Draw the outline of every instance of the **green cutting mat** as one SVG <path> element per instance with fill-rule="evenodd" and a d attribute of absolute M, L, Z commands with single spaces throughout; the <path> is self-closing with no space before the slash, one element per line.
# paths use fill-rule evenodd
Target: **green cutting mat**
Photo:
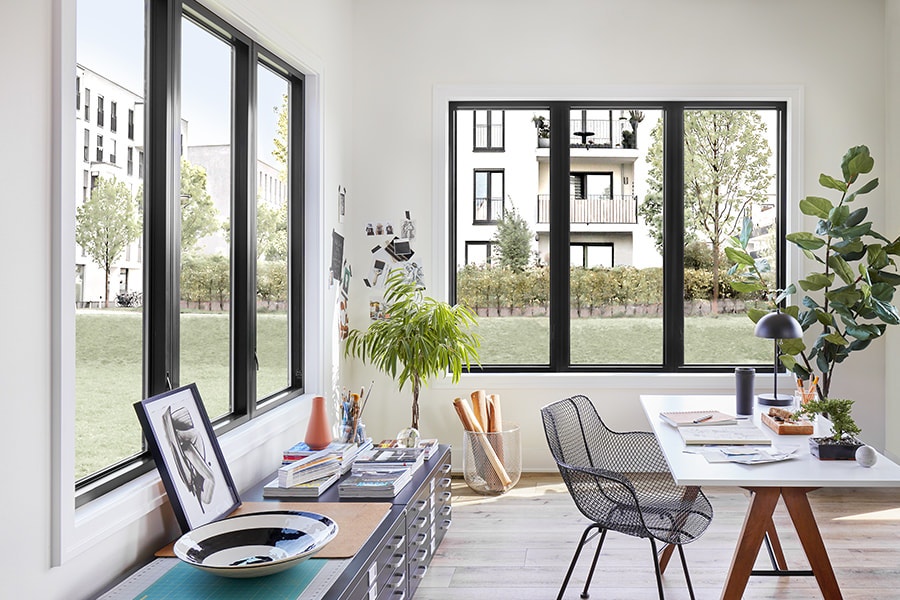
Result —
<path fill-rule="evenodd" d="M 302 593 L 325 564 L 328 559 L 308 559 L 298 565 L 276 574 L 257 578 L 241 579 L 216 576 L 180 562 L 142 592 L 136 596 L 134 600 L 296 600 Z"/>

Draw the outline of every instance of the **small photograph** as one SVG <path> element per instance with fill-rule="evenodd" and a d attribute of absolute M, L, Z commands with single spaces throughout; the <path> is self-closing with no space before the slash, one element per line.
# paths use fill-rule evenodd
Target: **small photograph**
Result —
<path fill-rule="evenodd" d="M 416 239 L 416 223 L 410 218 L 410 211 L 405 211 L 404 218 L 400 227 L 400 237 L 410 240 Z"/>
<path fill-rule="evenodd" d="M 341 284 L 340 288 L 341 296 L 345 299 L 349 298 L 349 288 L 350 282 L 352 275 L 352 269 L 348 261 L 344 260 L 342 269 Z"/>
<path fill-rule="evenodd" d="M 392 223 L 390 222 L 385 222 L 384 227 L 384 233 L 387 235 L 393 235 L 394 233 L 394 227 Z"/>
<path fill-rule="evenodd" d="M 425 288 L 424 277 L 424 269 L 415 261 L 408 261 L 403 265 L 405 278 L 408 282 L 415 283 L 418 287 Z"/>
<path fill-rule="evenodd" d="M 385 318 L 384 305 L 383 299 L 372 299 L 369 303 L 370 310 L 369 317 L 370 315 L 370 320 L 375 321 L 381 320 Z"/>
<path fill-rule="evenodd" d="M 374 236 L 375 234 L 375 227 L 374 223 L 370 222 L 367 222 L 365 227 L 365 231 L 367 236 Z"/>
<path fill-rule="evenodd" d="M 346 188 L 342 186 L 338 186 L 338 222 L 343 223 L 345 218 L 346 210 Z"/>
<path fill-rule="evenodd" d="M 394 237 L 386 244 L 385 249 L 390 256 L 397 262 L 405 262 L 412 258 L 414 252 L 411 248 L 409 240 Z"/>
<path fill-rule="evenodd" d="M 378 221 L 375 225 L 375 235 L 384 235 L 385 231 L 384 230 L 384 224 Z"/>

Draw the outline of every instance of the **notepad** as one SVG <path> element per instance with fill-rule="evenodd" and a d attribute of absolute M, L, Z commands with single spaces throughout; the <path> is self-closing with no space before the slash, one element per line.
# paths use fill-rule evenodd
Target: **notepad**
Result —
<path fill-rule="evenodd" d="M 771 439 L 759 428 L 751 424 L 735 424 L 731 425 L 720 425 L 704 427 L 680 427 L 679 431 L 686 445 L 771 445 Z"/>
<path fill-rule="evenodd" d="M 705 411 L 673 411 L 661 412 L 659 416 L 662 420 L 670 425 L 677 427 L 694 426 L 710 426 L 736 424 L 737 422 L 735 417 L 715 410 L 707 410 Z"/>

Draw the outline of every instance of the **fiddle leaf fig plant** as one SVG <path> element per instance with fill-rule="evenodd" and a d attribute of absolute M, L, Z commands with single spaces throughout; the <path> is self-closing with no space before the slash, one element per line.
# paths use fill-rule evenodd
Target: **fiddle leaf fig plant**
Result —
<path fill-rule="evenodd" d="M 396 380 L 400 391 L 409 383 L 412 391 L 412 428 L 418 430 L 419 412 L 418 400 L 421 389 L 430 379 L 450 372 L 454 384 L 459 381 L 463 367 L 470 368 L 472 363 L 478 363 L 480 340 L 470 329 L 477 325 L 475 314 L 466 306 L 449 304 L 424 295 L 422 288 L 414 282 L 408 281 L 402 268 L 390 272 L 386 282 L 385 301 L 388 306 L 385 318 L 374 322 L 364 331 L 350 329 L 344 355 L 360 358 Z"/>
<path fill-rule="evenodd" d="M 819 184 L 832 195 L 837 194 L 836 200 L 820 196 L 809 196 L 799 201 L 799 209 L 805 215 L 819 219 L 814 230 L 789 233 L 785 239 L 799 248 L 816 267 L 800 280 L 784 289 L 771 289 L 766 277 L 770 269 L 766 261 L 752 257 L 747 250 L 752 223 L 747 218 L 739 235 L 731 238 L 726 254 L 734 264 L 730 272 L 740 278 L 732 285 L 736 291 L 762 293 L 772 309 L 797 292 L 797 285 L 805 293 L 798 304 L 781 309 L 796 318 L 805 332 L 815 332 L 813 337 L 779 340 L 781 362 L 801 380 L 818 379 L 816 387 L 818 400 L 828 400 L 836 366 L 853 353 L 863 350 L 885 333 L 887 326 L 900 324 L 900 314 L 892 302 L 900 277 L 894 257 L 900 255 L 900 237 L 890 239 L 874 230 L 872 222 L 867 220 L 868 210 L 858 199 L 878 187 L 877 177 L 861 183 L 861 177 L 872 171 L 875 162 L 866 146 L 856 146 L 849 149 L 842 158 L 840 176 L 820 175 Z M 768 311 L 753 308 L 747 313 L 755 323 Z"/>

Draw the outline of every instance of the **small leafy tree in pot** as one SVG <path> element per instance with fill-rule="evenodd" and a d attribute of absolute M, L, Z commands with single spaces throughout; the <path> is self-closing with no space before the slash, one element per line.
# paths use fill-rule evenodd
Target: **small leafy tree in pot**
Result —
<path fill-rule="evenodd" d="M 401 392 L 407 383 L 411 384 L 413 398 L 411 428 L 418 431 L 419 411 L 418 400 L 421 389 L 432 378 L 450 372 L 454 383 L 458 382 L 464 365 L 467 369 L 478 362 L 479 337 L 470 331 L 477 324 L 475 315 L 469 308 L 459 305 L 451 306 L 447 303 L 425 296 L 422 288 L 413 282 L 407 281 L 402 270 L 398 269 L 390 273 L 386 282 L 385 302 L 388 306 L 386 318 L 373 323 L 364 331 L 350 329 L 344 355 L 360 358 L 364 363 L 371 364 L 396 380 Z"/>
<path fill-rule="evenodd" d="M 878 187 L 878 179 L 872 179 L 850 191 L 861 176 L 871 172 L 875 164 L 866 146 L 856 146 L 848 150 L 841 161 L 841 177 L 820 174 L 819 185 L 842 194 L 836 204 L 825 197 L 809 196 L 799 202 L 801 213 L 819 219 L 814 231 L 789 233 L 786 239 L 800 248 L 806 257 L 817 264 L 821 270 L 808 273 L 797 285 L 806 293 L 801 300 L 801 305 L 786 306 L 783 310 L 797 319 L 804 331 L 818 330 L 810 346 L 803 338 L 779 340 L 781 362 L 801 380 L 818 379 L 816 387 L 818 402 L 805 410 L 810 413 L 826 413 L 834 422 L 836 410 L 842 422 L 836 429 L 835 440 L 843 439 L 843 433 L 854 435 L 860 431 L 849 415 L 852 401 L 829 399 L 835 368 L 852 353 L 863 350 L 885 333 L 887 326 L 900 324 L 900 315 L 892 303 L 894 292 L 900 281 L 894 257 L 900 255 L 900 237 L 891 240 L 874 230 L 871 221 L 866 221 L 868 210 L 866 206 L 850 207 L 861 196 Z M 762 292 L 773 307 L 797 291 L 794 283 L 783 290 L 769 290 L 764 278 L 769 266 L 765 260 L 752 258 L 747 250 L 752 223 L 746 218 L 740 235 L 731 238 L 726 254 L 735 264 L 730 272 L 740 277 L 732 285 L 738 292 Z M 751 319 L 758 321 L 767 311 L 752 309 L 747 312 Z"/>

